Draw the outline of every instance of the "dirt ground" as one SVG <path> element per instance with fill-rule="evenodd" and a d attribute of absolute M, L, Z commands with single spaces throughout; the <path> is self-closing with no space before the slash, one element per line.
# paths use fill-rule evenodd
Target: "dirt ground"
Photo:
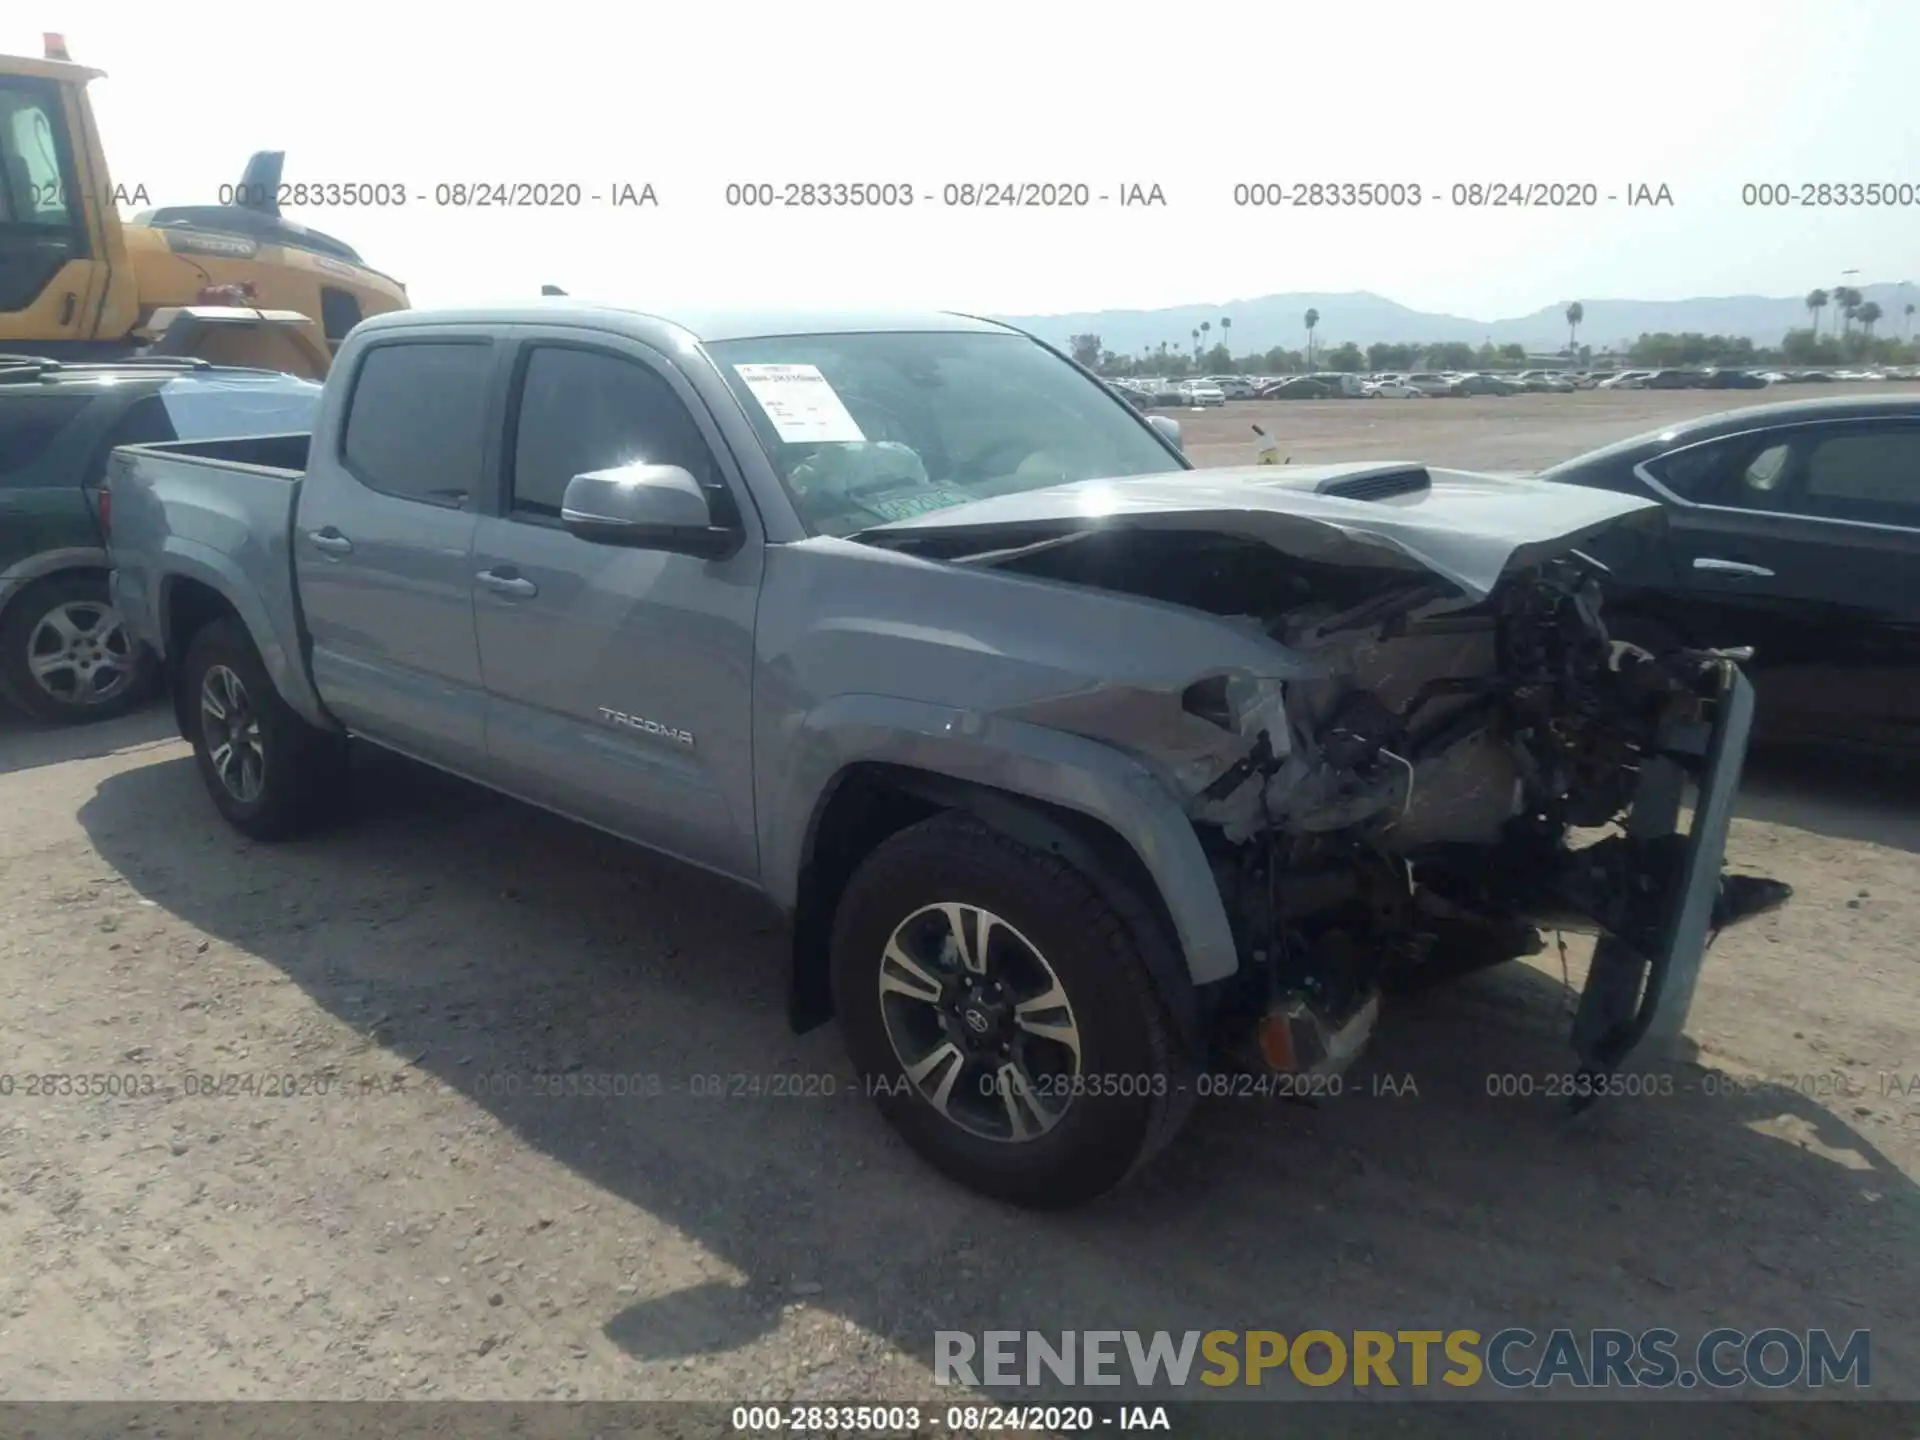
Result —
<path fill-rule="evenodd" d="M 734 1076 L 847 1072 L 832 1028 L 796 1039 L 784 1025 L 781 931 L 738 892 L 587 830 L 390 758 L 363 760 L 353 821 L 323 838 L 275 848 L 247 844 L 219 822 L 167 717 L 158 709 L 95 728 L 52 732 L 0 720 L 0 1298 L 0 1398 L 930 1398 L 933 1330 L 1604 1326 L 1872 1328 L 1875 1390 L 1920 1396 L 1920 886 L 1920 785 L 1908 771 L 1826 758 L 1758 764 L 1729 848 L 1734 865 L 1793 883 L 1792 906 L 1722 937 L 1708 959 L 1672 1097 L 1614 1100 L 1575 1120 L 1546 1098 L 1492 1098 L 1489 1077 L 1564 1070 L 1567 995 L 1556 953 L 1393 1008 L 1343 1098 L 1322 1105 L 1213 1101 L 1141 1182 L 1086 1211 L 1038 1218 L 975 1200 L 916 1163 L 863 1100 L 708 1095 Z M 1233 462 L 1238 425 L 1272 418 L 1299 461 L 1336 454 L 1527 469 L 1719 399 L 1660 394 L 1243 406 L 1186 419 L 1196 455 Z M 291 1076 L 294 1095 L 186 1093 L 200 1076 Z M 535 1095 L 550 1073 L 608 1088 L 660 1088 L 652 1099 Z M 111 1076 L 133 1096 L 71 1093 L 100 1081 L 34 1082 L 34 1076 Z M 1420 1433 L 1485 1433 L 1424 1417 Z"/>

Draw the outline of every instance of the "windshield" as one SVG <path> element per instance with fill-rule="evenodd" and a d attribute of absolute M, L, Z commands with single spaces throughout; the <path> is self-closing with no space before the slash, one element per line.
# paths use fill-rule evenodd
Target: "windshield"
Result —
<path fill-rule="evenodd" d="M 871 332 L 759 338 L 710 344 L 709 352 L 752 421 L 810 533 L 836 536 L 993 496 L 1028 491 L 1074 481 L 1176 471 L 1187 467 L 1123 401 L 1024 335 L 986 332 Z"/>

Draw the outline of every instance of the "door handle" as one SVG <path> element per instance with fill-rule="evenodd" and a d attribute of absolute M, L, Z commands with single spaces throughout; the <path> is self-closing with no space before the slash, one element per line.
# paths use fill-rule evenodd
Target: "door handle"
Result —
<path fill-rule="evenodd" d="M 1765 567 L 1745 562 L 1709 557 L 1696 557 L 1691 564 L 1694 570 L 1737 578 L 1774 578 L 1775 572 Z"/>
<path fill-rule="evenodd" d="M 308 533 L 308 539 L 315 548 L 327 554 L 340 555 L 351 553 L 354 548 L 351 541 L 334 527 L 327 526 Z"/>
<path fill-rule="evenodd" d="M 535 583 L 515 573 L 507 573 L 496 570 L 480 571 L 477 578 L 479 582 L 497 593 L 521 597 L 531 597 L 539 592 Z"/>

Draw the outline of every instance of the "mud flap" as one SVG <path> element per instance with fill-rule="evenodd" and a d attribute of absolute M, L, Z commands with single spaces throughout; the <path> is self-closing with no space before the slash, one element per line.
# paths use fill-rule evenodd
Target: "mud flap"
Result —
<path fill-rule="evenodd" d="M 1600 937 L 1574 1022 L 1572 1043 L 1584 1071 L 1612 1072 L 1647 1036 L 1669 1042 L 1683 1033 L 1721 889 L 1723 856 L 1751 731 L 1754 706 L 1752 686 L 1734 662 L 1721 661 L 1720 693 L 1712 708 L 1712 724 L 1677 727 L 1661 737 L 1659 754 L 1643 765 L 1627 827 L 1630 839 L 1656 843 L 1681 835 L 1680 822 L 1689 771 L 1698 775 L 1698 796 L 1690 827 L 1682 836 L 1678 873 L 1656 899 L 1664 911 L 1646 955 L 1611 934 Z"/>

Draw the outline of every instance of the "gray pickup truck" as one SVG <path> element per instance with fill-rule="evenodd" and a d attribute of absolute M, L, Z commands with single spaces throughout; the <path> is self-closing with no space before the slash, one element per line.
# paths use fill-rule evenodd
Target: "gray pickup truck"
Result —
<path fill-rule="evenodd" d="M 1228 1065 L 1286 1094 L 1330 1095 L 1395 989 L 1539 951 L 1545 926 L 1600 934 L 1572 1039 L 1595 1095 L 1640 1040 L 1681 1027 L 1708 932 L 1784 896 L 1720 873 L 1752 703 L 1734 655 L 1650 655 L 1609 643 L 1582 537 L 1663 517 L 1643 498 L 1396 464 L 1194 470 L 1170 421 L 1144 418 L 1058 351 L 1006 326 L 957 316 L 683 319 L 555 300 L 515 310 L 393 313 L 356 327 L 329 374 L 312 435 L 122 447 L 110 462 L 112 593 L 127 623 L 160 657 L 211 799 L 239 830 L 266 840 L 319 823 L 343 794 L 351 737 L 394 750 L 728 877 L 767 896 L 792 924 L 791 1017 L 800 1030 L 836 1017 L 862 1082 L 916 1151 L 963 1184 L 1027 1205 L 1069 1205 L 1108 1190 L 1153 1154 Z"/>

